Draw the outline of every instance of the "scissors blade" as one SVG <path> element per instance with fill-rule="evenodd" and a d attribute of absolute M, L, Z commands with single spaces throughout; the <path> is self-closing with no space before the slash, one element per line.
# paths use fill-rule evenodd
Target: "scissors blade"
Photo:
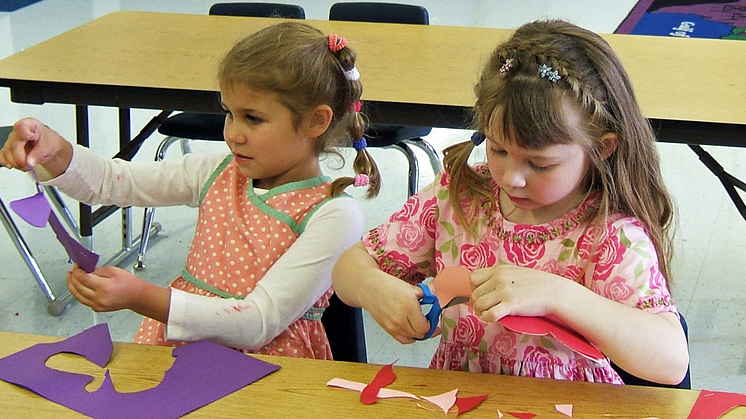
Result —
<path fill-rule="evenodd" d="M 470 301 L 470 297 L 454 297 L 450 302 L 446 304 L 443 308 L 448 308 L 454 306 L 458 304 L 468 303 Z"/>

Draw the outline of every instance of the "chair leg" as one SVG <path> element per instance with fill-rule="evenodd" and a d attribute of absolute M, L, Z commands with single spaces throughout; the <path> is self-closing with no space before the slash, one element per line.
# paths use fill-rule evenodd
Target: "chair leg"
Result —
<path fill-rule="evenodd" d="M 421 138 L 413 138 L 415 139 L 405 140 L 405 143 L 413 145 L 419 148 L 425 152 L 429 160 L 432 169 L 434 174 L 437 175 L 443 169 L 442 164 L 437 152 L 430 143 Z"/>
<path fill-rule="evenodd" d="M 408 197 L 412 196 L 416 193 L 418 189 L 419 175 L 419 171 L 418 164 L 416 156 L 411 149 L 405 143 L 401 142 L 394 145 L 396 147 L 407 157 L 409 173 L 408 176 Z"/>
<path fill-rule="evenodd" d="M 153 224 L 153 220 L 155 213 L 155 208 L 149 207 L 144 210 L 143 222 L 140 245 L 137 260 L 134 266 L 134 269 L 141 270 L 145 268 L 145 256 Z M 156 151 L 155 161 L 160 161 L 164 159 L 167 149 L 174 143 L 181 140 L 180 138 L 168 136 L 162 141 Z"/>

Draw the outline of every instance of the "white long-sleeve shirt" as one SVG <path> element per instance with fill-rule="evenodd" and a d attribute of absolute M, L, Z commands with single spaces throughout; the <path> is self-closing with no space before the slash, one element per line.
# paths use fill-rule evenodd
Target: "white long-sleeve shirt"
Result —
<path fill-rule="evenodd" d="M 311 216 L 303 233 L 269 270 L 245 300 L 247 309 L 235 316 L 213 316 L 214 312 L 230 309 L 236 304 L 236 300 L 201 296 L 172 289 L 168 321 L 166 331 L 168 340 L 187 341 L 206 339 L 236 348 L 255 349 L 268 343 L 307 311 L 331 286 L 331 270 L 336 260 L 342 252 L 361 239 L 364 227 L 363 211 L 352 197 L 343 196 L 327 202 Z M 225 155 L 192 154 L 176 159 L 169 159 L 158 162 L 129 162 L 101 157 L 83 146 L 75 146 L 72 160 L 65 173 L 43 183 L 55 186 L 70 197 L 88 204 L 149 207 L 179 205 L 198 206 L 200 192 Z"/>

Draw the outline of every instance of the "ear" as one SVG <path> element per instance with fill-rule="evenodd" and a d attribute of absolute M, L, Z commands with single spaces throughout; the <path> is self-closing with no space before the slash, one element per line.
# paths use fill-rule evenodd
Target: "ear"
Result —
<path fill-rule="evenodd" d="M 613 133 L 606 133 L 601 137 L 601 141 L 604 145 L 604 149 L 603 154 L 604 159 L 608 159 L 614 152 L 619 144 L 619 140 L 617 134 Z"/>
<path fill-rule="evenodd" d="M 323 104 L 315 107 L 309 113 L 305 125 L 306 132 L 309 137 L 316 138 L 320 136 L 328 129 L 333 117 L 333 111 L 327 104 Z"/>

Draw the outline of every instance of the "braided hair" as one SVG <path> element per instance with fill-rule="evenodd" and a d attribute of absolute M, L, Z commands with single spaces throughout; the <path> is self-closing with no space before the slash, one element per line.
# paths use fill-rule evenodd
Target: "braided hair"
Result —
<path fill-rule="evenodd" d="M 605 40 L 595 33 L 560 20 L 530 22 L 518 28 L 511 38 L 496 47 L 475 87 L 477 99 L 473 111 L 473 127 L 483 134 L 488 128 L 496 135 L 523 148 L 536 150 L 556 144 L 581 143 L 591 162 L 585 181 L 589 191 L 599 191 L 601 198 L 599 209 L 589 222 L 602 223 L 611 215 L 620 213 L 637 218 L 644 224 L 657 252 L 661 271 L 670 283 L 671 273 L 674 204 L 663 182 L 654 135 L 636 100 L 630 80 L 619 59 Z M 478 209 L 476 202 L 487 200 L 494 209 L 495 194 L 485 179 L 477 174 L 465 163 L 476 144 L 467 141 L 444 150 L 444 164 L 451 178 L 451 196 L 467 195 L 474 203 L 466 212 L 457 205 L 454 209 L 461 222 L 470 225 Z M 609 157 L 602 136 L 611 133 L 615 134 L 619 144 Z"/>

